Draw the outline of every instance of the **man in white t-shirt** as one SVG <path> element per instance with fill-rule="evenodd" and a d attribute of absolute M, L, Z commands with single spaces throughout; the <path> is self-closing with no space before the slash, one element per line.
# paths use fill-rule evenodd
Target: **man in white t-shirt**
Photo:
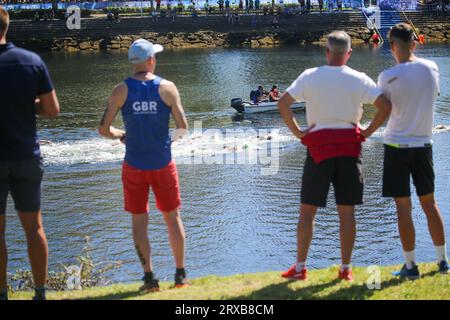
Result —
<path fill-rule="evenodd" d="M 353 279 L 350 263 L 356 235 L 356 225 L 354 217 L 355 205 L 362 204 L 363 192 L 363 184 L 361 154 L 361 143 L 382 125 L 389 115 L 391 104 L 377 87 L 374 81 L 365 74 L 354 70 L 346 65 L 352 53 L 350 36 L 342 31 L 334 31 L 328 37 L 326 55 L 328 64 L 320 67 L 306 70 L 296 79 L 281 98 L 278 104 L 279 109 L 284 121 L 295 136 L 300 139 L 308 148 L 302 180 L 300 217 L 297 231 L 298 251 L 297 261 L 282 277 L 303 280 L 307 278 L 306 260 L 313 233 L 314 220 L 318 207 L 325 207 L 330 184 L 333 183 L 340 222 L 341 251 L 342 263 L 338 278 L 350 281 Z M 290 107 L 294 101 L 306 101 L 306 116 L 309 129 L 302 132 Z M 378 110 L 370 126 L 365 130 L 360 131 L 359 125 L 363 112 L 363 104 L 374 104 Z"/>
<path fill-rule="evenodd" d="M 406 263 L 401 270 L 394 275 L 411 278 L 417 278 L 421 275 L 415 262 L 415 232 L 411 212 L 412 205 L 411 201 L 410 180 L 412 175 L 414 185 L 422 207 L 426 215 L 430 232 L 435 246 L 440 271 L 448 274 L 449 266 L 445 243 L 445 235 L 443 221 L 434 198 L 434 174 L 432 152 L 432 132 L 434 116 L 434 105 L 439 93 L 439 71 L 437 65 L 432 61 L 418 58 L 413 54 L 415 47 L 414 34 L 411 26 L 402 23 L 393 27 L 389 34 L 392 52 L 398 64 L 380 74 L 379 79 L 379 87 L 392 102 L 393 109 L 385 133 L 385 151 L 383 181 L 383 197 L 394 197 L 397 209 L 399 229 Z"/>

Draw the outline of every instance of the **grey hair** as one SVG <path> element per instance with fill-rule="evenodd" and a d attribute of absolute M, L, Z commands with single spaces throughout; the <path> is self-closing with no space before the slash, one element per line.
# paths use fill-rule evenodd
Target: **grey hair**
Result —
<path fill-rule="evenodd" d="M 343 55 L 349 52 L 351 48 L 351 37 L 344 31 L 334 31 L 328 35 L 327 46 L 328 49 L 334 54 Z"/>

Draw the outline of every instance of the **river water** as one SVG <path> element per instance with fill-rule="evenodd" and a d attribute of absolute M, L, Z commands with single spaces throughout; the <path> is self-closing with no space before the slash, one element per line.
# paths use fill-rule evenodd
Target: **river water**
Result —
<path fill-rule="evenodd" d="M 261 49 L 167 50 L 158 57 L 158 74 L 177 83 L 191 128 L 199 125 L 213 133 L 201 135 L 199 128 L 182 141 L 173 145 L 173 153 L 178 163 L 183 203 L 182 215 L 187 233 L 187 268 L 191 277 L 213 274 L 223 275 L 285 269 L 294 262 L 296 254 L 296 226 L 298 215 L 300 186 L 305 149 L 285 128 L 278 114 L 265 114 L 240 117 L 229 107 L 230 98 L 245 97 L 260 83 L 269 88 L 273 83 L 284 89 L 306 68 L 324 64 L 323 48 L 315 46 L 306 46 L 299 48 Z M 122 145 L 99 137 L 96 128 L 110 90 L 131 72 L 125 53 L 66 54 L 60 53 L 45 53 L 43 57 L 50 69 L 62 106 L 62 116 L 56 121 L 40 120 L 40 138 L 53 143 L 42 147 L 46 169 L 43 200 L 44 221 L 49 241 L 51 270 L 58 269 L 60 263 L 71 264 L 84 247 L 84 236 L 90 236 L 95 261 L 124 260 L 124 265 L 109 274 L 113 281 L 136 281 L 142 274 L 135 254 L 131 236 L 130 217 L 123 211 L 120 169 L 124 149 Z M 365 204 L 357 210 L 358 233 L 353 261 L 354 265 L 393 264 L 402 262 L 394 205 L 391 200 L 381 198 L 382 148 L 382 129 L 364 145 Z M 450 235 L 450 201 L 448 183 L 450 176 L 450 49 L 448 45 L 426 45 L 418 50 L 418 55 L 436 61 L 441 71 L 441 94 L 437 103 L 434 153 L 437 176 L 437 197 Z M 313 269 L 339 263 L 338 218 L 334 208 L 334 197 L 330 194 L 328 207 L 317 214 L 316 232 L 310 253 L 309 264 Z M 161 279 L 172 279 L 173 263 L 162 217 L 155 209 L 152 197 L 150 233 L 155 271 Z M 355 47 L 350 66 L 365 72 L 375 80 L 381 71 L 394 63 L 387 48 Z M 9 245 L 9 270 L 28 269 L 25 241 L 18 221 L 10 201 L 7 212 L 7 238 Z M 252 152 L 261 152 L 270 147 L 272 174 L 263 173 L 268 163 L 242 164 L 192 160 L 198 155 L 235 157 Z M 417 232 L 417 253 L 419 261 L 433 261 L 434 253 L 425 218 L 415 199 L 414 216 Z M 367 106 L 363 124 L 373 113 L 373 108 Z M 305 124 L 305 114 L 299 111 L 296 116 L 301 124 Z M 231 138 L 221 135 L 228 130 L 236 130 Z M 119 116 L 116 125 L 122 126 Z"/>

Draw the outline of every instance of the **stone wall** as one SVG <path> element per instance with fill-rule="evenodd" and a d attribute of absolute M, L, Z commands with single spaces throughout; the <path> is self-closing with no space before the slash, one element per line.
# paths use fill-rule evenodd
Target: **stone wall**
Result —
<path fill-rule="evenodd" d="M 419 28 L 418 32 L 424 35 L 424 36 L 427 41 L 436 42 L 449 42 L 450 40 L 450 23 L 446 23 L 448 24 L 436 24 L 423 26 Z"/>
<path fill-rule="evenodd" d="M 95 18 L 82 20 L 82 28 L 78 30 L 68 30 L 63 21 L 55 21 L 34 24 L 28 21 L 16 21 L 9 26 L 8 38 L 19 46 L 40 51 L 48 50 L 72 52 L 83 51 L 116 50 L 127 50 L 134 39 L 143 38 L 160 43 L 169 48 L 205 48 L 228 47 L 268 47 L 314 43 L 323 43 L 327 34 L 332 30 L 339 29 L 347 31 L 353 39 L 353 43 L 369 42 L 371 35 L 361 14 L 356 12 L 331 15 L 306 15 L 280 19 L 278 28 L 273 30 L 271 16 L 258 16 L 258 27 L 251 27 L 251 16 L 242 16 L 239 22 L 232 25 L 228 24 L 226 18 L 219 16 L 208 16 L 196 18 L 181 18 L 174 21 L 163 19 L 156 24 L 148 17 L 126 18 L 117 23 L 112 23 L 100 18 Z M 449 22 L 445 17 L 435 18 L 416 16 L 419 32 L 425 36 L 426 41 L 438 41 L 445 42 L 449 41 Z"/>
<path fill-rule="evenodd" d="M 283 17 L 278 20 L 278 28 L 272 28 L 273 16 L 256 15 L 256 26 L 251 15 L 243 15 L 231 25 L 225 16 L 221 15 L 190 17 L 180 17 L 176 19 L 160 19 L 157 23 L 147 16 L 141 17 L 125 17 L 118 22 L 110 22 L 103 18 L 96 18 L 82 19 L 80 29 L 68 29 L 64 21 L 55 20 L 39 23 L 33 23 L 29 21 L 12 21 L 8 33 L 8 39 L 24 47 L 36 50 L 87 51 L 94 50 L 116 50 L 128 47 L 132 40 L 141 37 L 162 43 L 168 47 L 185 48 L 243 46 L 264 47 L 288 44 L 309 43 L 318 41 L 329 31 L 335 29 L 346 29 L 350 26 L 363 32 L 366 28 L 365 20 L 360 12 L 352 12 L 329 15 L 304 15 Z"/>
<path fill-rule="evenodd" d="M 160 33 L 150 32 L 134 35 L 118 35 L 108 38 L 80 37 L 66 37 L 48 40 L 34 39 L 29 39 L 24 42 L 18 41 L 15 43 L 35 50 L 46 50 L 72 52 L 87 51 L 127 50 L 133 41 L 140 38 L 144 38 L 162 45 L 168 48 L 212 48 L 235 47 L 274 47 L 286 45 L 296 45 L 312 43 L 321 43 L 326 40 L 326 36 L 331 30 L 300 32 L 292 32 L 273 30 L 275 31 L 245 32 L 239 32 L 227 33 L 211 31 L 199 31 L 194 33 L 176 32 Z M 365 28 L 354 28 L 346 31 L 351 35 L 354 43 L 362 43 L 368 41 L 370 37 L 370 32 Z"/>

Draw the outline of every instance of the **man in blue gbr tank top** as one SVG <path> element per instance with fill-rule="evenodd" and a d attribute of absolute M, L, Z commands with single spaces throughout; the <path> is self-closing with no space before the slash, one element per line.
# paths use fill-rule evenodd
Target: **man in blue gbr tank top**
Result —
<path fill-rule="evenodd" d="M 133 66 L 133 75 L 115 87 L 109 99 L 108 105 L 101 121 L 99 129 L 100 134 L 108 138 L 121 140 L 126 146 L 126 153 L 122 169 L 122 177 L 124 194 L 125 210 L 131 213 L 133 236 L 136 250 L 144 271 L 144 284 L 140 290 L 146 292 L 153 292 L 159 290 L 158 280 L 154 277 L 150 249 L 150 244 L 147 233 L 149 207 L 148 202 L 149 188 L 154 192 L 157 207 L 162 213 L 168 229 L 169 237 L 176 265 L 175 280 L 175 287 L 183 287 L 188 285 L 185 269 L 185 255 L 184 251 L 185 239 L 185 234 L 179 211 L 181 205 L 177 169 L 171 155 L 171 142 L 181 137 L 187 130 L 187 124 L 179 93 L 174 83 L 163 79 L 154 74 L 156 63 L 156 53 L 161 52 L 163 47 L 143 39 L 134 42 L 129 49 L 129 59 Z M 116 129 L 111 125 L 120 110 L 124 121 L 125 130 Z M 174 117 L 176 128 L 172 137 L 169 134 L 169 125 L 170 115 Z"/>

